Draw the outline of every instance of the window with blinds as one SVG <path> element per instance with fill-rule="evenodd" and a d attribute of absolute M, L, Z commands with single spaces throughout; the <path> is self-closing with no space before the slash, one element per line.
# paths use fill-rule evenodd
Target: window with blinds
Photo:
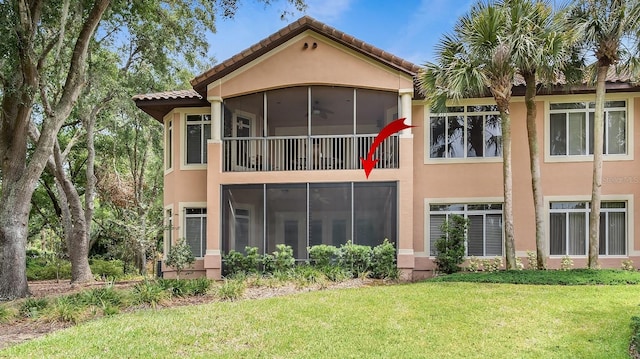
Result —
<path fill-rule="evenodd" d="M 503 227 L 502 204 L 431 204 L 430 208 L 429 223 L 430 255 L 436 255 L 435 242 L 443 236 L 441 228 L 443 224 L 452 215 L 456 214 L 464 217 L 469 220 L 469 224 L 466 241 L 466 255 L 483 257 L 486 256 L 503 256 Z"/>

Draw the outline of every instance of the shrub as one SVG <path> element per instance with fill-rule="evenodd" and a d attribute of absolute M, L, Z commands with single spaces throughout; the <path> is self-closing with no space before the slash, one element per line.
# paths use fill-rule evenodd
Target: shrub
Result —
<path fill-rule="evenodd" d="M 223 256 L 223 264 L 224 276 L 232 276 L 238 273 L 244 273 L 246 274 L 257 273 L 259 267 L 262 262 L 261 257 L 258 253 L 258 247 L 251 247 L 247 246 L 245 249 L 246 255 L 234 250 L 232 250 L 227 254 Z"/>
<path fill-rule="evenodd" d="M 49 303 L 45 298 L 27 298 L 20 306 L 19 312 L 21 316 L 31 318 L 37 318 L 41 314 L 44 309 L 46 309 Z"/>
<path fill-rule="evenodd" d="M 62 260 L 55 262 L 50 262 L 42 258 L 35 258 L 37 259 L 27 261 L 28 264 L 26 269 L 27 279 L 30 280 L 43 280 L 66 279 L 71 279 L 71 266 L 70 262 Z"/>
<path fill-rule="evenodd" d="M 225 279 L 223 283 L 218 288 L 217 292 L 218 296 L 221 300 L 226 300 L 233 301 L 238 299 L 242 297 L 245 289 L 245 285 L 243 281 L 235 280 L 229 280 Z"/>
<path fill-rule="evenodd" d="M 486 259 L 482 260 L 483 266 L 483 270 L 492 273 L 498 271 L 502 267 L 503 263 L 502 257 L 496 257 L 492 259 Z"/>
<path fill-rule="evenodd" d="M 573 266 L 573 260 L 567 255 L 566 255 L 562 257 L 561 262 L 561 270 L 565 271 L 570 270 Z"/>
<path fill-rule="evenodd" d="M 336 262 L 338 254 L 338 249 L 334 246 L 321 244 L 323 245 L 318 245 L 312 246 L 308 248 L 309 256 L 310 263 L 314 266 L 319 267 L 323 267 L 328 266 Z"/>
<path fill-rule="evenodd" d="M 350 241 L 347 241 L 347 243 L 342 245 L 339 250 L 339 265 L 352 274 L 352 277 L 357 277 L 362 275 L 370 269 L 372 249 L 368 246 L 354 244 Z"/>
<path fill-rule="evenodd" d="M 469 220 L 459 215 L 452 215 L 441 225 L 442 237 L 435 242 L 436 252 L 436 257 L 435 261 L 439 271 L 449 274 L 460 271 L 460 264 L 464 261 L 465 249 L 465 237 L 467 229 L 469 225 Z"/>
<path fill-rule="evenodd" d="M 273 270 L 276 271 L 286 272 L 294 268 L 295 264 L 295 258 L 293 255 L 293 251 L 292 247 L 284 244 L 276 244 L 276 250 L 273 254 Z"/>
<path fill-rule="evenodd" d="M 524 270 L 524 265 L 520 257 L 516 257 L 516 269 L 519 270 Z"/>
<path fill-rule="evenodd" d="M 399 273 L 396 262 L 396 250 L 394 244 L 385 238 L 383 243 L 373 248 L 371 260 L 371 270 L 373 278 L 390 279 L 396 279 L 399 277 Z"/>
<path fill-rule="evenodd" d="M 468 259 L 469 263 L 466 269 L 466 270 L 470 272 L 474 272 L 474 273 L 478 272 L 482 264 L 480 260 L 476 257 L 474 256 L 472 256 Z"/>
<path fill-rule="evenodd" d="M 194 262 L 195 262 L 195 258 L 192 252 L 190 247 L 184 238 L 180 238 L 176 244 L 172 246 L 167 256 L 166 265 L 172 267 L 176 269 L 176 276 L 178 280 L 181 272 L 181 271 L 189 266 Z"/>
<path fill-rule="evenodd" d="M 621 264 L 622 271 L 623 270 L 630 271 L 634 271 L 635 269 L 633 264 L 633 260 L 629 260 L 631 259 L 627 260 L 623 260 Z"/>
<path fill-rule="evenodd" d="M 98 259 L 90 259 L 89 261 L 92 273 L 96 276 L 104 278 L 109 278 L 113 279 L 120 278 L 124 275 L 123 264 L 122 260 L 112 260 L 110 261 Z"/>
<path fill-rule="evenodd" d="M 275 269 L 275 259 L 273 255 L 271 254 L 264 254 L 266 255 L 262 256 L 261 262 L 263 267 L 263 274 L 273 273 Z"/>
<path fill-rule="evenodd" d="M 158 283 L 151 281 L 146 280 L 142 282 L 135 285 L 132 291 L 133 298 L 133 302 L 137 304 L 149 304 L 154 308 L 162 301 L 167 298 L 168 294 Z"/>
<path fill-rule="evenodd" d="M 527 256 L 527 260 L 528 268 L 531 269 L 538 269 L 537 260 L 537 255 L 535 251 L 528 251 L 526 252 Z"/>

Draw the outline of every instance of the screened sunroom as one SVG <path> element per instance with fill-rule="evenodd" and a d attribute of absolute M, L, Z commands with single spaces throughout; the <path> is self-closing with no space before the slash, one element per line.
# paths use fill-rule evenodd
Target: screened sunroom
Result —
<path fill-rule="evenodd" d="M 334 170 L 361 169 L 360 157 L 366 157 L 370 147 L 379 131 L 398 117 L 399 97 L 397 92 L 333 86 L 298 86 L 271 90 L 225 99 L 223 103 L 223 172 L 250 171 Z M 399 145 L 397 136 L 392 136 L 378 146 L 373 157 L 379 159 L 376 168 L 399 168 Z"/>

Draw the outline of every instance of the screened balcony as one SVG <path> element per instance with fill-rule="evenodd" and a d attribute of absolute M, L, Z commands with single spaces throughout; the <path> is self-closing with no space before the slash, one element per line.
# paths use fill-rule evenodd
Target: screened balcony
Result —
<path fill-rule="evenodd" d="M 366 157 L 379 131 L 386 125 L 398 117 L 398 94 L 393 92 L 326 86 L 311 86 L 277 89 L 224 100 L 223 155 L 223 172 L 279 171 L 324 170 L 345 170 L 362 169 L 360 158 Z M 395 135 L 388 138 L 375 148 L 372 158 L 379 160 L 374 168 L 399 168 L 399 137 Z"/>

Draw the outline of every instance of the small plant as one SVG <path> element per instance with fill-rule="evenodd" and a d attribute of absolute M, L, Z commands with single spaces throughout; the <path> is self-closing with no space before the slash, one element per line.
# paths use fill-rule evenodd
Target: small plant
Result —
<path fill-rule="evenodd" d="M 565 271 L 570 270 L 573 266 L 573 260 L 567 255 L 566 255 L 562 257 L 561 262 L 561 270 Z"/>
<path fill-rule="evenodd" d="M 436 252 L 436 257 L 435 261 L 439 271 L 449 274 L 460 271 L 460 264 L 464 262 L 465 248 L 465 240 L 466 234 L 469 224 L 469 220 L 459 215 L 452 215 L 441 225 L 442 236 L 435 242 Z"/>
<path fill-rule="evenodd" d="M 635 269 L 633 264 L 633 260 L 629 260 L 623 260 L 621 264 L 621 269 L 627 271 L 634 271 Z"/>
<path fill-rule="evenodd" d="M 6 323 L 11 321 L 15 316 L 13 309 L 6 305 L 0 305 L 0 323 Z"/>
<path fill-rule="evenodd" d="M 371 260 L 371 273 L 374 278 L 389 279 L 396 279 L 399 277 L 399 273 L 396 262 L 396 250 L 394 244 L 385 238 L 383 243 L 373 248 Z"/>
<path fill-rule="evenodd" d="M 309 285 L 318 284 L 322 285 L 328 280 L 325 274 L 317 268 L 309 265 L 301 265 L 296 267 L 293 271 L 293 278 L 297 288 L 303 288 Z"/>
<path fill-rule="evenodd" d="M 206 294 L 211 286 L 211 280 L 206 278 L 202 277 L 188 281 L 188 291 L 191 295 L 198 296 Z"/>
<path fill-rule="evenodd" d="M 483 268 L 484 271 L 491 273 L 495 272 L 500 270 L 503 265 L 503 262 L 502 257 L 496 257 L 492 259 L 486 259 L 482 260 Z"/>
<path fill-rule="evenodd" d="M 72 296 L 72 299 L 77 302 L 86 305 L 91 305 L 104 308 L 106 306 L 112 305 L 113 306 L 120 306 L 123 301 L 122 294 L 114 289 L 112 285 L 110 285 L 100 288 L 96 288 L 84 291 Z"/>
<path fill-rule="evenodd" d="M 160 302 L 168 297 L 168 293 L 158 284 L 155 282 L 146 280 L 142 282 L 135 285 L 132 291 L 133 298 L 133 302 L 137 304 L 149 304 L 155 309 Z"/>
<path fill-rule="evenodd" d="M 22 317 L 33 318 L 37 318 L 48 305 L 48 301 L 44 298 L 29 298 L 24 301 L 20 307 L 19 312 Z"/>
<path fill-rule="evenodd" d="M 321 268 L 322 272 L 325 274 L 326 278 L 333 282 L 341 282 L 351 278 L 352 274 L 348 271 L 342 267 L 338 265 L 334 265 Z"/>
<path fill-rule="evenodd" d="M 176 269 L 176 278 L 180 280 L 180 273 L 184 269 L 190 266 L 196 259 L 191 251 L 191 248 L 187 242 L 184 238 L 180 238 L 176 244 L 172 246 L 167 255 L 166 265 L 167 265 Z"/>
<path fill-rule="evenodd" d="M 332 264 L 336 261 L 338 254 L 338 250 L 335 246 L 322 244 L 324 245 L 316 245 L 308 248 L 310 263 L 314 266 L 319 267 L 323 267 L 328 266 Z"/>
<path fill-rule="evenodd" d="M 83 316 L 85 307 L 81 304 L 75 301 L 70 297 L 58 297 L 51 307 L 48 308 L 46 316 L 49 320 L 55 321 L 66 322 L 76 324 L 82 320 Z"/>
<path fill-rule="evenodd" d="M 527 256 L 527 260 L 528 268 L 531 269 L 538 269 L 537 260 L 537 255 L 535 251 L 528 251 L 526 252 Z"/>
<path fill-rule="evenodd" d="M 476 257 L 475 256 L 471 256 L 468 260 L 468 265 L 466 268 L 467 271 L 477 273 L 479 270 L 482 264 L 480 260 Z"/>
<path fill-rule="evenodd" d="M 350 241 L 347 241 L 347 243 L 342 245 L 339 250 L 339 263 L 343 268 L 351 273 L 354 278 L 367 273 L 370 267 L 372 251 L 371 247 L 367 246 L 354 244 Z"/>
<path fill-rule="evenodd" d="M 218 297 L 222 300 L 234 301 L 242 297 L 245 289 L 245 285 L 243 281 L 235 280 L 229 280 L 225 279 L 223 283 L 218 287 L 217 291 Z"/>
<path fill-rule="evenodd" d="M 516 257 L 516 269 L 519 270 L 524 270 L 524 264 L 522 263 L 522 259 L 520 257 Z"/>
<path fill-rule="evenodd" d="M 109 261 L 98 259 L 90 259 L 89 261 L 92 273 L 96 276 L 102 279 L 113 279 L 122 277 L 124 274 L 124 269 L 122 261 L 118 260 L 113 260 Z"/>

